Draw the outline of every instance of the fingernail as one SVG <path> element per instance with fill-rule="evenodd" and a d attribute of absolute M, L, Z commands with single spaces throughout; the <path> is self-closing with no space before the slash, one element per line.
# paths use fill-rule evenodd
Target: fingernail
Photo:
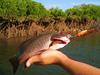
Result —
<path fill-rule="evenodd" d="M 28 61 L 26 64 L 26 67 L 29 67 L 30 65 L 30 63 Z"/>

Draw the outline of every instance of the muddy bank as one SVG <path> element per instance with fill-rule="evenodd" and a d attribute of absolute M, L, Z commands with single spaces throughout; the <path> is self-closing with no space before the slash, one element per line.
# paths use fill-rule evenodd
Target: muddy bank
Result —
<path fill-rule="evenodd" d="M 99 28 L 100 25 L 99 22 L 93 20 L 89 21 L 82 22 L 70 21 L 66 19 L 55 19 L 43 18 L 45 19 L 41 19 L 37 21 L 31 21 L 33 20 L 29 21 L 25 21 L 21 23 L 17 22 L 10 22 L 0 25 L 0 39 L 3 39 L 1 38 L 6 39 L 16 37 L 30 37 L 38 35 L 43 32 L 59 32 L 61 31 L 66 32 L 70 32 L 74 34 L 75 34 L 81 31 L 86 29 L 88 30 L 92 28 L 92 29 Z"/>

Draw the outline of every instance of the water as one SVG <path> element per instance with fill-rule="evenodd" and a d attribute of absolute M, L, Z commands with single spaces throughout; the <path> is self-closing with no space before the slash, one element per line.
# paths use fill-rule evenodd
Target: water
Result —
<path fill-rule="evenodd" d="M 79 61 L 87 63 L 99 68 L 100 68 L 100 57 L 99 59 L 100 55 L 100 33 L 94 33 L 96 34 L 92 34 L 88 36 L 80 37 L 82 38 L 77 38 L 74 40 L 68 45 L 62 49 L 62 52 L 74 59 Z M 0 75 L 13 75 L 12 70 L 11 64 L 9 63 L 8 59 L 12 57 L 14 55 L 15 55 L 18 50 L 18 47 L 20 43 L 23 40 L 19 39 L 21 40 L 17 39 L 12 39 L 10 40 L 1 40 L 0 43 Z M 24 69 L 21 65 L 19 68 L 16 74 L 17 75 L 69 75 L 68 72 L 67 72 L 59 66 L 53 65 L 44 65 L 46 66 L 40 65 L 32 65 L 30 68 L 26 69 Z"/>

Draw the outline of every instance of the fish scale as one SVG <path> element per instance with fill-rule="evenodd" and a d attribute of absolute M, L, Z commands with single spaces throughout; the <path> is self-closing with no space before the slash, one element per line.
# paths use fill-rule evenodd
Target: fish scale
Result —
<path fill-rule="evenodd" d="M 49 34 L 45 36 L 41 36 L 41 38 L 38 38 L 37 40 L 34 40 L 34 42 L 31 41 L 32 43 L 30 45 L 28 45 L 28 47 L 27 46 L 24 52 L 19 58 L 19 59 L 21 63 L 23 62 L 26 60 L 30 57 L 36 54 L 37 54 L 42 51 L 42 50 L 47 49 L 49 48 L 49 45 L 51 42 L 50 42 L 51 35 Z M 49 40 L 49 41 L 48 41 Z M 48 42 L 47 41 L 48 41 Z"/>

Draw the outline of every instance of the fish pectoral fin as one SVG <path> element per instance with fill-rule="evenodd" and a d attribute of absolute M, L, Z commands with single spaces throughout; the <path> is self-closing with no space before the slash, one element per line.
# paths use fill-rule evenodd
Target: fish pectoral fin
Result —
<path fill-rule="evenodd" d="M 53 44 L 53 43 L 52 41 L 51 44 L 49 46 L 50 48 Z"/>

